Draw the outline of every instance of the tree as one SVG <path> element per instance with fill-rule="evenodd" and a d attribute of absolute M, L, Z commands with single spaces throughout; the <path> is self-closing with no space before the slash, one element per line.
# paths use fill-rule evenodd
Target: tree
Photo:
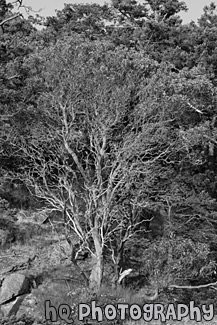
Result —
<path fill-rule="evenodd" d="M 187 6 L 183 1 L 157 0 L 148 0 L 142 5 L 137 3 L 137 1 L 113 0 L 112 5 L 121 12 L 124 17 L 131 20 L 131 23 L 139 23 L 141 26 L 141 22 L 143 19 L 143 22 L 154 20 L 157 23 L 164 22 L 170 24 L 174 24 L 178 19 L 177 14 L 181 11 L 187 11 Z"/>
<path fill-rule="evenodd" d="M 204 7 L 202 16 L 198 19 L 199 26 L 203 28 L 210 27 L 217 27 L 217 19 L 216 4 L 213 2 L 211 2 L 209 6 L 206 6 Z"/>
<path fill-rule="evenodd" d="M 117 282 L 121 269 L 130 268 L 126 250 L 143 236 L 149 243 L 148 251 L 150 255 L 163 244 L 162 254 L 169 253 L 164 265 L 174 265 L 178 263 L 170 249 L 178 247 L 179 252 L 187 246 L 196 247 L 191 239 L 198 240 L 207 253 L 209 242 L 215 239 L 215 213 L 216 181 L 213 177 L 216 171 L 216 91 L 206 75 L 214 62 L 212 42 L 214 30 L 204 29 L 193 24 L 184 27 L 176 16 L 180 7 L 178 2 L 162 1 L 148 3 L 142 12 L 135 2 L 117 3 L 114 8 L 96 6 L 67 5 L 57 16 L 47 20 L 47 28 L 40 32 L 34 31 L 29 23 L 18 24 L 14 19 L 7 23 L 2 37 L 5 46 L 2 50 L 4 61 L 2 68 L 2 91 L 0 97 L 3 115 L 1 132 L 1 169 L 6 175 L 18 177 L 28 185 L 31 191 L 46 203 L 46 209 L 62 211 L 67 240 L 71 247 L 71 261 L 79 268 L 79 254 L 86 257 L 88 252 L 92 257 L 93 268 L 90 276 L 82 273 L 92 288 L 97 290 L 102 283 L 104 265 L 107 260 L 112 261 L 114 268 L 114 281 Z M 162 225 L 158 234 L 156 218 Z M 203 49 L 211 50 L 211 56 L 204 54 Z M 105 25 L 114 18 L 114 26 Z M 154 227 L 153 236 L 146 232 L 148 226 L 150 232 Z M 187 270 L 183 279 L 190 278 Z M 136 46 L 137 34 L 141 43 Z M 179 268 L 178 278 L 184 270 Z M 164 62 L 171 61 L 175 66 Z M 205 45 L 205 34 L 208 40 Z M 124 43 L 128 46 L 117 46 Z"/>
<path fill-rule="evenodd" d="M 13 11 L 14 7 L 18 1 L 12 4 L 2 0 L 0 3 L 0 54 L 1 58 L 0 67 L 0 111 L 1 115 L 0 132 L 0 150 L 1 168 L 12 169 L 18 165 L 18 160 L 14 159 L 14 157 L 10 156 L 12 145 L 15 141 L 16 135 L 11 133 L 11 130 L 16 123 L 16 119 L 19 119 L 21 111 L 29 105 L 30 103 L 26 97 L 26 80 L 30 71 L 27 66 L 22 65 L 26 57 L 32 52 L 33 48 L 31 45 L 31 36 L 36 32 L 30 22 L 23 18 L 18 11 L 15 14 Z M 23 5 L 19 0 L 19 6 Z"/>
<path fill-rule="evenodd" d="M 51 17 L 47 17 L 44 25 L 50 29 L 53 29 L 57 35 L 63 34 L 70 35 L 73 33 L 79 34 L 91 40 L 105 38 L 107 33 L 106 30 L 106 24 L 111 22 L 114 16 L 110 7 L 106 4 L 102 5 L 94 4 L 65 4 L 64 9 L 57 11 L 56 16 Z"/>
<path fill-rule="evenodd" d="M 101 286 L 103 274 L 105 251 L 111 253 L 111 257 L 116 266 L 120 269 L 124 243 L 135 233 L 140 231 L 139 225 L 141 221 L 136 213 L 131 213 L 138 207 L 147 207 L 153 204 L 147 195 L 147 187 L 154 183 L 153 165 L 167 157 L 169 150 L 162 135 L 157 127 L 165 122 L 157 118 L 154 123 L 149 122 L 138 104 L 137 91 L 141 79 L 150 77 L 157 68 L 157 64 L 138 53 L 130 52 L 121 48 L 117 50 L 110 43 L 86 43 L 75 46 L 72 39 L 68 39 L 67 43 L 60 41 L 43 56 L 47 59 L 44 72 L 47 88 L 44 95 L 39 98 L 38 107 L 41 117 L 33 129 L 30 137 L 21 139 L 23 153 L 27 162 L 23 169 L 24 174 L 20 175 L 31 187 L 34 183 L 36 195 L 42 198 L 49 204 L 51 209 L 56 209 L 63 212 L 66 226 L 77 235 L 80 249 L 86 249 L 92 254 L 93 266 L 90 278 L 90 286 L 97 289 Z M 72 250 L 73 261 L 76 261 L 76 253 Z M 69 243 L 72 242 L 70 232 L 67 236 Z"/>
<path fill-rule="evenodd" d="M 72 248 L 72 260 L 77 266 L 77 256 L 81 250 L 91 253 L 93 266 L 89 281 L 90 286 L 97 290 L 102 282 L 105 257 L 109 255 L 116 271 L 115 277 L 117 281 L 121 267 L 128 267 L 123 262 L 124 248 L 128 240 L 145 231 L 141 226 L 148 220 L 148 210 L 158 212 L 165 221 L 165 238 L 170 238 L 172 232 L 183 237 L 183 224 L 188 225 L 191 218 L 203 211 L 211 222 L 209 210 L 213 203 L 208 190 L 202 182 L 198 189 L 195 180 L 188 181 L 189 177 L 188 169 L 194 175 L 204 164 L 200 147 L 208 148 L 210 141 L 215 141 L 214 133 L 210 138 L 210 129 L 204 127 L 203 115 L 205 106 L 211 112 L 214 106 L 213 87 L 200 70 L 184 71 L 179 74 L 172 72 L 170 65 L 160 64 L 147 58 L 141 53 L 121 47 L 116 49 L 112 43 L 104 42 L 83 42 L 82 37 L 76 39 L 68 37 L 40 53 L 41 64 L 44 68 L 41 75 L 44 80 L 45 90 L 37 100 L 37 120 L 34 115 L 28 135 L 22 134 L 17 145 L 25 162 L 19 176 L 32 188 L 34 186 L 36 195 L 46 201 L 49 208 L 58 210 L 63 213 L 67 239 Z M 77 235 L 77 244 L 73 242 L 71 231 Z M 197 197 L 199 191 L 205 191 L 202 196 Z M 143 218 L 138 212 L 144 210 Z M 206 228 L 202 227 L 201 232 Z"/>

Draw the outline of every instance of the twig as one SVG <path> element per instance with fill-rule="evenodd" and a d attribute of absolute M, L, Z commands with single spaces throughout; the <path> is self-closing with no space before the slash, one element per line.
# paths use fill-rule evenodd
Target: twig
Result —
<path fill-rule="evenodd" d="M 213 139 L 206 135 L 203 135 L 205 138 L 209 140 L 216 145 L 217 145 L 217 141 Z"/>
<path fill-rule="evenodd" d="M 132 269 L 128 269 L 126 270 L 121 273 L 120 272 L 120 276 L 118 280 L 119 285 L 123 279 L 133 271 Z"/>
<path fill-rule="evenodd" d="M 20 256 L 24 256 L 21 254 L 12 254 L 14 255 L 10 255 L 0 256 L 0 259 L 8 257 L 13 257 Z"/>
<path fill-rule="evenodd" d="M 217 288 L 216 288 L 212 286 L 211 289 L 215 289 L 213 290 L 217 291 Z"/>
<path fill-rule="evenodd" d="M 205 285 L 191 286 L 184 286 L 174 285 L 170 285 L 169 288 L 185 289 L 197 289 L 210 287 L 215 286 L 217 285 L 217 281 L 213 283 L 203 284 Z"/>
<path fill-rule="evenodd" d="M 203 112 L 194 106 L 189 102 L 187 103 L 189 106 L 190 107 L 198 113 L 201 114 L 203 114 Z"/>

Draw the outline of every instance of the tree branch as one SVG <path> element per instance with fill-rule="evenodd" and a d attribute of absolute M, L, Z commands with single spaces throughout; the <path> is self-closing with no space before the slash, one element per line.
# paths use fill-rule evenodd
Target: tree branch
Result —
<path fill-rule="evenodd" d="M 23 17 L 24 16 L 20 13 L 18 14 L 17 14 L 14 16 L 10 17 L 6 19 L 1 22 L 0 21 L 0 25 L 3 29 L 3 25 L 9 21 L 10 21 L 19 17 Z"/>
<path fill-rule="evenodd" d="M 217 285 L 217 281 L 213 283 L 203 284 L 205 285 L 191 286 L 184 286 L 174 285 L 170 285 L 169 288 L 184 289 L 196 289 L 205 288 L 213 286 L 216 286 Z"/>

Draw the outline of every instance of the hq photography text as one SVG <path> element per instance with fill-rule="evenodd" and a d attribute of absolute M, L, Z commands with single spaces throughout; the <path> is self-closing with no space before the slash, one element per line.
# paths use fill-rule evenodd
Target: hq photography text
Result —
<path fill-rule="evenodd" d="M 181 321 L 186 317 L 197 322 L 204 320 L 207 321 L 211 321 L 214 316 L 214 308 L 213 304 L 208 305 L 196 306 L 194 301 L 190 301 L 189 305 L 183 304 L 173 304 L 171 303 L 166 306 L 159 303 L 145 304 L 141 306 L 137 304 L 130 304 L 132 305 L 121 303 L 116 305 L 110 304 L 102 307 L 98 306 L 94 300 L 90 304 L 80 303 L 75 309 L 66 304 L 61 304 L 57 309 L 52 305 L 50 300 L 45 300 L 45 319 L 54 322 L 59 319 L 63 320 L 68 324 L 73 324 L 76 319 L 80 321 L 91 320 L 95 320 L 99 322 L 107 321 L 122 320 L 130 319 L 135 321 L 143 319 L 145 321 L 160 320 L 164 322 L 168 320 L 176 320 Z"/>

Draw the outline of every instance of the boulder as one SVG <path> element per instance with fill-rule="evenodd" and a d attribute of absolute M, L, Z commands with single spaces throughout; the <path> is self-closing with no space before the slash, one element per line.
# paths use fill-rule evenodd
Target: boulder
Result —
<path fill-rule="evenodd" d="M 29 292 L 30 285 L 29 280 L 26 276 L 26 275 L 19 273 L 13 273 L 13 274 L 6 276 L 2 284 L 2 286 L 0 290 L 0 306 L 13 298 Z"/>
<path fill-rule="evenodd" d="M 16 315 L 23 301 L 26 296 L 27 295 L 22 295 L 17 297 L 11 301 L 2 305 L 1 306 L 1 312 L 4 317 L 8 316 L 9 318 L 12 314 Z"/>
<path fill-rule="evenodd" d="M 18 318 L 23 316 L 24 315 L 35 316 L 36 318 L 37 314 L 38 310 L 37 311 L 38 303 L 37 299 L 33 293 L 29 293 L 31 294 L 26 295 L 22 302 L 16 315 L 17 315 Z"/>
<path fill-rule="evenodd" d="M 17 219 L 17 224 L 24 224 L 26 223 L 31 225 L 32 224 L 36 224 L 41 225 L 46 222 L 47 218 L 48 220 L 48 215 L 45 213 L 39 211 L 31 212 L 31 213 L 28 211 L 22 210 L 16 215 Z"/>

